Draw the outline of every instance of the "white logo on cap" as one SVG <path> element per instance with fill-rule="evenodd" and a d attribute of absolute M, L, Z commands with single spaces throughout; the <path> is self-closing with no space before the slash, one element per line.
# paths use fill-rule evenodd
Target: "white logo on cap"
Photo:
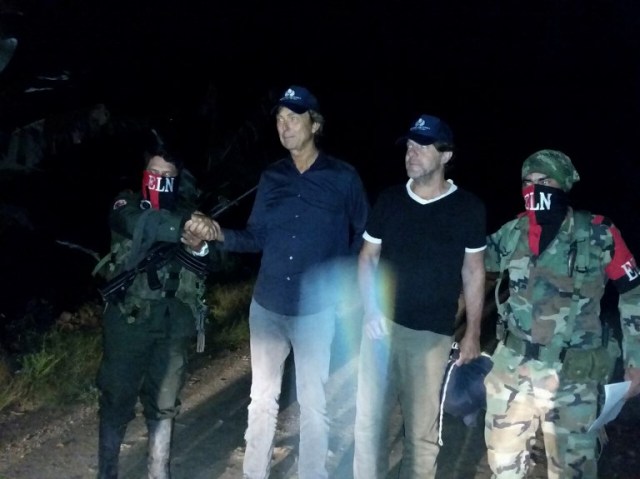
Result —
<path fill-rule="evenodd" d="M 289 88 L 285 93 L 282 99 L 285 100 L 298 100 L 302 99 L 300 97 L 296 95 L 295 91 L 293 89 Z"/>
<path fill-rule="evenodd" d="M 420 118 L 415 122 L 413 129 L 424 130 L 430 130 L 430 127 L 426 126 L 424 119 Z"/>

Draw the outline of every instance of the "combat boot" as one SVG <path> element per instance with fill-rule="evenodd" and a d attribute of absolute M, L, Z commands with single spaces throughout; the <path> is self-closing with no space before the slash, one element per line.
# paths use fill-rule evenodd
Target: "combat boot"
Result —
<path fill-rule="evenodd" d="M 148 455 L 148 479 L 170 479 L 170 454 L 173 419 L 164 419 L 162 420 L 148 420 L 147 425 L 149 434 Z"/>
<path fill-rule="evenodd" d="M 127 424 L 116 426 L 108 424 L 102 419 L 100 419 L 99 430 L 98 472 L 98 479 L 118 479 L 118 466 L 120 449 L 126 430 Z"/>

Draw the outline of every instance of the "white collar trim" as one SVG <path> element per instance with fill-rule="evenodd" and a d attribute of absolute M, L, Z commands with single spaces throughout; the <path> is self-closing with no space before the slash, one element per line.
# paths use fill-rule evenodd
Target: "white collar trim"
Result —
<path fill-rule="evenodd" d="M 410 178 L 406 185 L 406 189 L 409 196 L 411 198 L 415 201 L 420 204 L 427 204 L 432 203 L 441 199 L 453 193 L 457 190 L 457 186 L 450 179 L 446 180 L 451 186 L 446 192 L 439 196 L 432 199 L 426 199 L 422 198 L 414 193 L 411 188 L 411 184 L 413 183 L 413 179 Z"/>

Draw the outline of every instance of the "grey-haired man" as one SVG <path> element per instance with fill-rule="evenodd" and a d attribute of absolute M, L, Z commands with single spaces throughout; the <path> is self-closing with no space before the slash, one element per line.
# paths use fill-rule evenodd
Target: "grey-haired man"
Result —
<path fill-rule="evenodd" d="M 218 238 L 224 250 L 240 252 L 263 252 L 250 310 L 252 382 L 243 470 L 244 478 L 263 479 L 269 476 L 284 362 L 293 348 L 298 401 L 300 405 L 300 440 L 298 466 L 300 479 L 324 479 L 328 477 L 325 464 L 328 452 L 329 423 L 326 408 L 325 387 L 329 374 L 331 343 L 334 335 L 336 299 L 335 291 L 320 286 L 333 283 L 326 273 L 339 258 L 356 254 L 359 249 L 369 208 L 361 180 L 353 167 L 320 151 L 315 141 L 324 124 L 316 97 L 304 87 L 292 86 L 284 92 L 274 109 L 278 136 L 288 155 L 267 168 L 261 176 L 254 205 L 245 230 L 222 229 Z"/>

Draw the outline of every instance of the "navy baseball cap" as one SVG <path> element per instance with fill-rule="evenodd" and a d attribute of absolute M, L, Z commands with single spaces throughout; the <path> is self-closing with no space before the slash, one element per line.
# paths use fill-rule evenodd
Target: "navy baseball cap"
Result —
<path fill-rule="evenodd" d="M 486 389 L 483 381 L 493 366 L 492 358 L 484 354 L 461 366 L 454 365 L 459 353 L 456 349 L 447 369 L 448 379 L 443 386 L 442 393 L 444 397 L 443 404 L 444 411 L 456 417 L 461 417 L 467 425 L 475 421 L 477 413 L 482 409 L 486 408 Z"/>
<path fill-rule="evenodd" d="M 453 133 L 449 126 L 442 120 L 434 116 L 423 114 L 418 118 L 410 129 L 408 134 L 398 139 L 396 144 L 401 144 L 409 140 L 411 140 L 421 145 L 430 145 L 436 142 L 449 143 L 453 143 Z"/>
<path fill-rule="evenodd" d="M 307 89 L 301 86 L 292 85 L 284 92 L 271 112 L 276 113 L 279 107 L 285 107 L 296 113 L 301 114 L 307 111 L 311 110 L 319 112 L 319 106 L 317 98 Z"/>

